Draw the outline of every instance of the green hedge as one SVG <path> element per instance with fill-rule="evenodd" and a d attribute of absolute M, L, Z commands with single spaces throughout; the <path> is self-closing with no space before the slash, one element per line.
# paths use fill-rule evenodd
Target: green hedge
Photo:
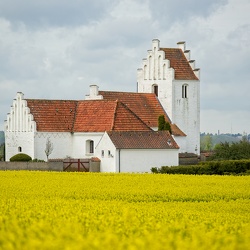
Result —
<path fill-rule="evenodd" d="M 18 153 L 20 154 L 17 154 L 11 157 L 10 160 L 11 162 L 20 161 L 31 161 L 32 159 L 29 155 L 22 153 Z"/>
<path fill-rule="evenodd" d="M 240 175 L 250 174 L 250 160 L 229 160 L 225 161 L 215 161 L 203 162 L 197 165 L 177 166 L 172 167 L 164 166 L 160 167 L 162 168 L 153 168 L 150 170 L 154 173 L 176 174 L 180 174 L 201 175 L 221 175 L 242 174 Z"/>

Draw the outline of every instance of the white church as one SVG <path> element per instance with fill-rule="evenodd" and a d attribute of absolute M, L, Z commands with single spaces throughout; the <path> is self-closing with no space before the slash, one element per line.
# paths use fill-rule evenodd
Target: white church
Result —
<path fill-rule="evenodd" d="M 64 159 L 68 158 L 83 159 L 94 157 L 100 159 L 100 172 L 150 172 L 151 167 L 174 166 L 179 165 L 179 153 L 191 153 L 199 155 L 200 143 L 200 82 L 199 69 L 195 67 L 195 61 L 190 59 L 190 51 L 186 50 L 185 42 L 179 42 L 177 48 L 161 48 L 159 39 L 153 39 L 152 48 L 147 51 L 146 57 L 142 62 L 142 67 L 137 70 L 137 92 L 119 92 L 99 90 L 98 85 L 91 85 L 89 94 L 82 100 L 62 100 L 26 99 L 23 93 L 18 92 L 14 100 L 5 122 L 5 151 L 6 161 L 18 153 L 26 153 L 34 159 L 47 160 L 45 152 L 47 139 L 53 144 L 53 150 L 49 158 L 54 159 Z M 158 119 L 159 115 L 164 115 L 165 119 L 171 126 L 171 131 L 158 131 Z"/>

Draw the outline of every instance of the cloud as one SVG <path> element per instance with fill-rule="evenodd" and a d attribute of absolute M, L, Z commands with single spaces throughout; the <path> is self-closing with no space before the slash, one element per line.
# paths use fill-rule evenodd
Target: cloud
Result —
<path fill-rule="evenodd" d="M 176 47 L 176 42 L 186 40 L 187 48 L 191 50 L 191 59 L 196 59 L 196 66 L 201 68 L 201 113 L 204 120 L 218 118 L 228 113 L 228 120 L 238 117 L 242 122 L 236 126 L 241 130 L 246 130 L 245 116 L 250 118 L 248 97 L 250 90 L 249 80 L 250 74 L 248 69 L 250 58 L 250 22 L 248 15 L 250 4 L 248 0 L 197 1 L 193 0 L 181 1 L 159 0 L 155 1 L 149 0 L 83 0 L 65 1 L 53 0 L 48 2 L 39 0 L 35 1 L 27 0 L 22 1 L 13 0 L 0 2 L 0 103 L 1 107 L 0 120 L 4 120 L 17 91 L 22 91 L 27 98 L 83 99 L 88 92 L 89 85 L 94 83 L 104 90 L 136 91 L 136 69 L 141 67 L 142 59 L 146 57 L 147 50 L 151 48 L 151 39 L 158 38 L 161 42 L 161 46 L 168 47 Z M 202 121 L 202 131 L 209 131 L 210 124 Z M 218 127 L 223 127 L 223 122 L 217 119 Z M 239 110 L 245 115 L 238 115 Z"/>
<path fill-rule="evenodd" d="M 65 0 L 52 0 L 48 1 L 38 0 L 35 1 L 31 0 L 25 0 L 21 1 L 15 0 L 11 0 L 6 2 L 4 1 L 0 2 L 0 16 L 8 20 L 12 20 L 13 24 L 17 24 L 22 23 L 30 29 L 38 29 L 42 27 L 53 26 L 64 26 L 69 27 L 79 25 L 86 24 L 94 20 L 100 20 L 106 15 L 109 10 L 110 4 L 111 1 L 99 0 L 73 0 L 69 1 Z"/>

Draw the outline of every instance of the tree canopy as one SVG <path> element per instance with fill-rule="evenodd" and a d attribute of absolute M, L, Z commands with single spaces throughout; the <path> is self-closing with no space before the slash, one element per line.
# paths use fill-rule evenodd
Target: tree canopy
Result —
<path fill-rule="evenodd" d="M 168 122 L 166 122 L 165 117 L 164 115 L 160 115 L 158 118 L 158 131 L 167 130 L 172 134 L 171 127 L 170 123 Z"/>
<path fill-rule="evenodd" d="M 214 153 L 212 157 L 212 160 L 235 160 L 246 159 L 250 159 L 250 142 L 244 139 L 239 142 L 228 143 L 228 142 L 217 144 L 214 149 Z"/>

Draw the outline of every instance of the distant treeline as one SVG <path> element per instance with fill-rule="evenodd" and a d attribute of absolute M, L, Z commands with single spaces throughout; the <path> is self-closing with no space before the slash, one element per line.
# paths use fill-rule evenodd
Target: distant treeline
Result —
<path fill-rule="evenodd" d="M 4 131 L 0 131 L 0 145 L 4 143 L 5 140 L 4 135 Z"/>

